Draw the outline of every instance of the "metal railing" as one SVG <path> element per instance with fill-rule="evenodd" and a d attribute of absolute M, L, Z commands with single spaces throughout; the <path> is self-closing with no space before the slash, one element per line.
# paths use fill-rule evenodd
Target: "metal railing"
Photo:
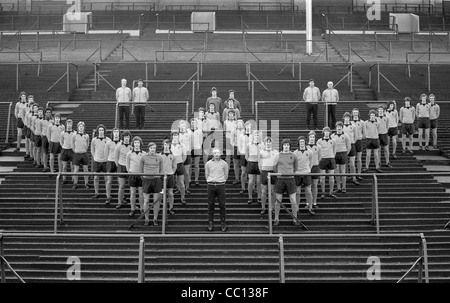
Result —
<path fill-rule="evenodd" d="M 329 120 L 328 103 L 346 104 L 350 104 L 354 105 L 361 104 L 367 105 L 368 104 L 387 104 L 389 100 L 366 100 L 362 101 L 356 100 L 340 100 L 337 102 L 318 101 L 317 104 L 320 106 L 324 106 L 323 112 L 325 113 L 324 118 L 324 126 L 328 126 L 334 129 L 334 126 L 328 124 Z M 265 100 L 263 101 L 255 101 L 255 120 L 259 125 L 260 115 L 260 104 L 284 104 L 282 105 L 291 104 L 297 104 L 289 111 L 292 112 L 299 106 L 308 104 L 303 100 L 279 100 L 275 101 L 269 100 Z M 360 113 L 361 117 L 364 117 L 364 114 L 360 108 Z M 336 120 L 341 120 L 338 116 Z M 272 117 L 275 118 L 277 117 Z M 295 131 L 297 130 L 292 130 Z"/>
<path fill-rule="evenodd" d="M 397 282 L 397 283 L 401 283 L 412 271 L 416 266 L 418 269 L 418 283 L 423 283 L 423 277 L 424 273 L 423 273 L 425 270 L 425 283 L 429 283 L 429 279 L 428 258 L 428 253 L 426 239 L 422 232 L 420 235 L 419 250 L 419 256 L 418 258 L 413 264 L 410 268 Z"/>
<path fill-rule="evenodd" d="M 71 79 L 70 72 L 70 68 L 71 66 L 75 67 L 76 77 L 75 75 L 76 87 L 79 87 L 79 80 L 78 65 L 70 62 L 14 62 L 16 63 L 10 62 L 5 63 L 0 61 L 0 65 L 15 65 L 16 67 L 15 72 L 16 70 L 15 77 L 15 91 L 18 92 L 20 84 L 20 66 L 33 65 L 37 65 L 37 77 L 40 77 L 44 66 L 49 65 L 66 65 L 66 72 L 46 90 L 49 91 L 59 82 L 66 76 L 66 91 L 70 93 L 70 83 Z"/>
<path fill-rule="evenodd" d="M 279 283 L 286 283 L 285 272 L 284 238 L 291 239 L 322 239 L 326 238 L 337 239 L 341 238 L 346 239 L 359 238 L 363 237 L 368 238 L 380 239 L 385 238 L 409 238 L 420 237 L 419 248 L 419 252 L 422 262 L 415 262 L 414 265 L 419 264 L 419 271 L 418 280 L 421 284 L 423 280 L 423 275 L 425 275 L 425 283 L 429 282 L 428 254 L 425 237 L 423 233 L 417 234 L 413 233 L 389 234 L 381 234 L 377 235 L 371 234 L 310 234 L 260 235 L 238 234 L 165 234 L 161 235 L 149 234 L 104 234 L 82 233 L 56 234 L 34 233 L 16 233 L 0 232 L 0 253 L 2 263 L 1 270 L 1 282 L 5 282 L 6 278 L 4 264 L 9 265 L 3 262 L 3 238 L 51 238 L 53 237 L 71 239 L 72 238 L 79 238 L 83 239 L 88 238 L 112 239 L 116 238 L 121 239 L 128 239 L 139 238 L 138 259 L 137 283 L 145 283 L 145 240 L 150 239 L 163 238 L 167 239 L 186 238 L 195 238 L 200 239 L 205 238 L 224 239 L 231 238 L 240 239 L 251 238 L 272 239 L 276 241 L 278 245 L 278 269 Z M 24 282 L 17 273 L 12 271 L 23 283 Z M 405 274 L 397 283 L 403 281 Z"/>
<path fill-rule="evenodd" d="M 380 76 L 384 78 L 390 85 L 400 93 L 400 91 L 384 74 L 380 72 L 380 63 L 374 63 L 376 64 L 372 64 L 369 68 L 369 89 L 372 89 L 372 68 L 376 66 L 377 67 L 376 72 L 377 70 L 377 92 L 379 93 L 381 92 L 380 77 Z"/>
<path fill-rule="evenodd" d="M 25 282 L 20 276 L 13 268 L 4 256 L 3 237 L 3 235 L 0 231 L 0 279 L 0 283 L 6 283 L 6 272 L 5 265 L 21 283 L 25 283 Z"/>
<path fill-rule="evenodd" d="M 8 115 L 6 121 L 7 126 L 6 130 L 5 143 L 9 143 L 9 134 L 11 130 L 11 137 L 13 137 L 12 122 L 13 113 L 12 110 L 13 102 L 0 102 L 0 104 L 7 104 L 8 106 Z"/>
<path fill-rule="evenodd" d="M 450 172 L 437 172 L 403 173 L 375 173 L 362 173 L 357 175 L 364 177 L 373 179 L 370 202 L 371 206 L 371 218 L 369 222 L 370 225 L 374 225 L 376 234 L 380 234 L 382 226 L 380 223 L 380 205 L 379 184 L 378 179 L 381 177 L 404 177 L 413 175 L 419 177 L 450 176 Z M 1 176 L 56 176 L 55 202 L 53 222 L 54 233 L 58 234 L 58 222 L 62 224 L 65 222 L 64 217 L 61 176 L 119 176 L 124 174 L 116 173 L 104 173 L 82 172 L 75 173 L 71 172 L 57 173 L 38 173 L 28 172 L 24 173 L 20 172 L 10 172 L 6 173 L 0 173 Z M 272 220 L 272 199 L 273 195 L 271 185 L 268 188 L 268 222 L 269 228 L 268 232 L 271 236 L 273 233 Z M 166 214 L 166 195 L 164 192 L 163 201 L 163 219 L 162 234 L 165 234 L 166 218 L 164 217 Z M 331 176 L 345 176 L 349 177 L 355 175 L 350 173 L 335 173 Z M 322 173 L 309 173 L 310 176 L 330 176 L 330 174 Z M 269 173 L 267 178 L 283 175 L 278 173 Z M 143 176 L 148 174 L 131 173 L 127 175 Z M 282 176 L 293 176 L 302 175 L 302 174 L 286 174 Z M 154 174 L 154 176 L 168 176 L 163 174 Z M 445 229 L 446 225 L 442 228 Z"/>
<path fill-rule="evenodd" d="M 54 212 L 54 234 L 58 234 L 58 218 L 60 224 L 65 224 L 64 217 L 64 213 L 62 185 L 62 176 L 113 176 L 118 177 L 124 174 L 116 173 L 94 173 L 90 172 L 74 173 L 70 173 L 61 172 L 53 175 L 56 175 L 55 205 Z M 162 234 L 165 234 L 166 227 L 167 205 L 167 195 L 166 191 L 167 185 L 167 174 L 155 174 L 133 173 L 127 173 L 128 176 L 156 176 L 163 177 L 163 186 L 164 190 L 163 195 L 163 203 L 162 226 Z"/>
<path fill-rule="evenodd" d="M 373 174 L 363 173 L 358 176 L 365 177 L 372 177 L 373 181 L 372 185 L 371 210 L 371 217 L 370 224 L 375 226 L 377 236 L 380 234 L 379 211 L 379 205 L 378 188 L 377 175 L 386 175 L 384 174 Z M 272 192 L 272 186 L 268 186 L 268 212 L 269 234 L 273 234 L 272 213 L 272 206 L 276 204 L 271 202 L 274 197 L 277 203 L 282 204 L 282 201 L 278 201 L 274 196 Z M 303 176 L 306 174 L 288 174 L 272 173 L 268 172 L 268 181 L 273 176 L 293 176 Z M 355 174 L 343 173 L 333 173 L 332 176 L 338 177 L 343 176 L 350 177 Z M 330 174 L 324 173 L 308 173 L 309 176 L 318 176 L 323 177 L 330 176 Z M 301 226 L 306 229 L 307 228 L 296 216 L 291 213 L 288 214 L 292 216 L 294 220 L 300 222 Z"/>
<path fill-rule="evenodd" d="M 161 104 L 185 104 L 185 115 L 184 117 L 186 121 L 189 121 L 189 101 L 155 101 L 151 100 L 153 101 L 147 101 L 146 105 L 156 104 L 160 103 Z M 131 101 L 132 102 L 116 102 L 115 121 L 115 127 L 118 128 L 119 126 L 119 104 L 123 104 L 128 103 L 130 105 L 134 106 L 135 103 Z M 151 80 L 150 80 L 146 82 L 156 82 Z M 155 111 L 153 108 L 151 109 Z"/>
<path fill-rule="evenodd" d="M 279 256 L 279 274 L 280 280 L 279 278 L 280 283 L 285 283 L 285 263 L 284 246 L 284 242 L 283 237 L 281 234 L 278 240 Z"/>

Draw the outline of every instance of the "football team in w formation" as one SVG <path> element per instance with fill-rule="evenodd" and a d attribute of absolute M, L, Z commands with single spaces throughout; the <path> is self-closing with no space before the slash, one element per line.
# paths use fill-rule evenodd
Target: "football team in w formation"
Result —
<path fill-rule="evenodd" d="M 93 159 L 92 172 L 121 173 L 117 178 L 119 187 L 116 208 L 120 209 L 128 202 L 124 194 L 127 179 L 130 192 L 131 218 L 139 211 L 145 212 L 145 226 L 149 225 L 150 194 L 153 194 L 153 225 L 158 225 L 157 219 L 161 205 L 163 189 L 163 178 L 154 174 L 167 174 L 167 197 L 170 216 L 174 214 L 174 193 L 180 193 L 182 205 L 186 205 L 186 194 L 190 194 L 190 186 L 199 186 L 200 156 L 205 164 L 205 175 L 208 186 L 208 200 L 218 197 L 221 210 L 222 231 L 225 231 L 225 190 L 220 189 L 227 179 L 229 168 L 233 161 L 234 175 L 233 185 L 241 187 L 240 195 L 248 195 L 248 204 L 252 204 L 256 190 L 257 201 L 261 204 L 261 215 L 265 213 L 269 185 L 274 196 L 273 201 L 281 201 L 283 194 L 287 192 L 290 199 L 293 215 L 297 216 L 300 206 L 301 187 L 305 190 L 306 211 L 313 216 L 318 209 L 317 200 L 326 198 L 337 199 L 336 194 L 346 194 L 347 176 L 334 176 L 334 173 L 350 173 L 351 182 L 359 186 L 360 174 L 368 171 L 373 151 L 376 172 L 381 173 L 382 149 L 384 153 L 386 167 L 392 167 L 390 159 L 397 159 L 397 134 L 400 126 L 402 137 L 402 153 L 413 153 L 412 148 L 415 118 L 418 117 L 419 148 L 428 150 L 431 127 L 433 138 L 433 146 L 437 148 L 437 120 L 439 116 L 439 107 L 435 102 L 435 95 L 421 95 L 419 102 L 414 109 L 408 96 L 404 100 L 404 106 L 397 112 L 395 101 L 389 101 L 385 109 L 382 105 L 376 110 L 370 109 L 366 122 L 357 108 L 343 114 L 343 119 L 335 124 L 335 133 L 328 127 L 323 127 L 320 139 L 315 131 L 310 131 L 306 137 L 299 136 L 296 143 L 284 138 L 281 143 L 281 151 L 277 151 L 270 137 L 263 138 L 254 121 L 243 121 L 240 117 L 240 105 L 234 98 L 226 100 L 224 104 L 215 104 L 218 98 L 208 98 L 206 109 L 201 107 L 190 122 L 183 120 L 176 124 L 177 130 L 171 132 L 171 138 L 158 143 L 151 142 L 145 147 L 141 137 L 131 135 L 130 131 L 113 128 L 107 137 L 107 129 L 103 124 L 98 125 L 91 141 L 85 130 L 85 122 L 79 121 L 74 131 L 72 119 L 66 119 L 65 126 L 61 122 L 61 116 L 57 113 L 53 115 L 51 108 L 44 108 L 35 103 L 33 96 L 22 92 L 15 108 L 15 115 L 17 119 L 18 149 L 23 135 L 25 139 L 26 161 L 31 161 L 38 168 L 43 168 L 43 172 L 67 172 L 69 164 L 72 172 L 79 172 L 81 166 L 86 173 L 91 162 L 88 152 L 89 148 Z M 105 176 L 106 186 L 106 205 L 112 202 L 111 191 L 113 176 Z M 94 176 L 94 199 L 100 198 L 99 176 Z M 209 230 L 212 230 L 213 202 L 209 201 Z M 275 226 L 279 224 L 280 203 L 275 203 Z M 221 160 L 223 132 L 225 136 L 226 161 Z M 79 187 L 78 176 L 74 175 L 72 179 L 74 191 Z M 215 109 L 217 105 L 224 108 L 222 125 L 219 113 Z M 362 153 L 364 145 L 366 150 L 365 167 L 362 161 Z M 89 176 L 84 176 L 84 187 L 88 189 Z M 267 180 L 270 172 L 282 174 Z M 317 196 L 319 180 L 321 185 L 321 195 Z M 328 175 L 329 185 L 326 192 L 326 175 Z M 140 173 L 145 175 L 137 176 L 126 173 Z M 64 174 L 63 184 L 69 183 Z M 59 166 L 55 170 L 55 157 Z M 195 180 L 190 182 L 193 171 Z M 140 207 L 135 206 L 137 198 Z M 294 224 L 298 225 L 299 221 L 294 219 Z M 320 176 L 311 173 L 325 174 Z M 390 144 L 393 148 L 390 154 Z M 406 141 L 408 136 L 409 148 Z"/>

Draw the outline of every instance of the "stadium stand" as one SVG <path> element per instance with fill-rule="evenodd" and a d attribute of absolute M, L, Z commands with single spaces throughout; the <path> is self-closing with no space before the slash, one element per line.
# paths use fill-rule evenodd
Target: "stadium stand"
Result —
<path fill-rule="evenodd" d="M 308 230 L 291 224 L 292 218 L 282 210 L 278 227 L 269 223 L 272 214 L 261 215 L 259 203 L 246 204 L 246 195 L 239 194 L 240 186 L 232 184 L 234 172 L 232 167 L 227 184 L 227 233 L 207 231 L 207 204 L 204 164 L 201 160 L 200 186 L 191 186 L 186 205 L 181 204 L 179 194 L 175 195 L 175 214 L 158 217 L 159 226 L 143 227 L 143 219 L 130 228 L 135 218 L 128 217 L 129 205 L 116 210 L 117 182 L 113 186 L 113 202 L 106 206 L 103 199 L 92 199 L 93 188 L 72 190 L 70 185 L 63 185 L 58 199 L 56 175 L 45 173 L 24 159 L 24 142 L 20 151 L 15 151 L 16 121 L 12 119 L 8 131 L 7 103 L 0 103 L 0 141 L 6 141 L 0 153 L 0 234 L 5 258 L 25 282 L 67 282 L 67 257 L 76 256 L 83 260 L 82 282 L 137 282 L 137 267 L 147 282 L 367 282 L 368 259 L 376 255 L 382 262 L 381 282 L 397 282 L 418 259 L 420 264 L 406 278 L 406 282 L 415 282 L 424 265 L 425 279 L 431 282 L 448 282 L 450 278 L 450 236 L 444 227 L 450 219 L 450 196 L 445 172 L 429 171 L 429 165 L 449 166 L 448 91 L 446 80 L 448 66 L 432 59 L 411 67 L 411 78 L 406 75 L 405 54 L 410 51 L 408 42 L 396 44 L 391 57 L 404 60 L 396 66 L 386 60 L 387 56 L 380 43 L 377 50 L 363 43 L 360 49 L 353 41 L 352 61 L 347 62 L 349 41 L 366 40 L 366 35 L 326 35 L 325 29 L 362 29 L 387 29 L 386 11 L 378 24 L 366 24 L 365 12 L 351 12 L 345 7 L 332 17 L 333 6 L 315 8 L 315 44 L 316 52 L 327 52 L 328 59 L 319 55 L 317 60 L 301 53 L 294 42 L 279 38 L 295 55 L 293 61 L 279 59 L 280 49 L 259 62 L 257 51 L 268 51 L 267 40 L 273 46 L 273 33 L 260 45 L 249 36 L 245 45 L 241 34 L 234 37 L 210 35 L 205 60 L 200 63 L 191 59 L 199 47 L 171 34 L 172 54 L 164 45 L 165 34 L 155 34 L 153 30 L 171 27 L 181 31 L 189 24 L 192 7 L 130 7 L 112 5 L 95 9 L 93 22 L 96 28 L 115 28 L 123 20 L 123 28 L 141 28 L 140 38 L 115 35 L 101 40 L 110 42 L 102 60 L 86 62 L 85 52 L 67 54 L 78 67 L 79 85 L 71 79 L 67 93 L 65 79 L 47 91 L 66 71 L 64 64 L 44 65 L 39 77 L 34 65 L 20 67 L 20 77 L 15 76 L 16 66 L 8 59 L 0 70 L 0 93 L 4 102 L 16 102 L 18 90 L 32 93 L 40 105 L 49 105 L 66 120 L 84 121 L 89 136 L 99 123 L 104 124 L 108 133 L 116 124 L 115 90 L 123 77 L 128 79 L 128 87 L 137 79 L 148 79 L 150 101 L 146 110 L 146 126 L 144 130 L 134 130 L 135 117 L 131 114 L 131 134 L 142 138 L 145 146 L 151 141 L 156 142 L 160 153 L 162 140 L 169 137 L 173 120 L 191 118 L 209 95 L 212 86 L 217 88 L 222 99 L 226 99 L 228 90 L 233 89 L 242 106 L 244 120 L 268 121 L 267 136 L 279 120 L 278 139 L 291 138 L 295 150 L 297 137 L 308 134 L 304 124 L 306 113 L 305 104 L 297 102 L 311 77 L 322 91 L 331 79 L 341 94 L 336 116 L 339 121 L 345 112 L 357 107 L 365 120 L 370 109 L 394 99 L 402 105 L 404 96 L 411 96 L 414 106 L 422 92 L 434 92 L 441 109 L 438 132 L 438 149 L 418 150 L 417 132 L 414 136 L 414 153 L 402 154 L 400 143 L 392 168 L 383 167 L 384 173 L 375 173 L 373 163 L 359 186 L 348 182 L 347 193 L 337 193 L 337 199 L 318 200 L 319 208 L 313 217 L 304 209 L 304 194 L 300 204 L 299 218 Z M 218 25 L 221 29 L 241 30 L 244 25 L 251 29 L 302 29 L 305 19 L 300 9 L 287 6 L 285 1 L 276 1 L 279 8 L 241 3 L 238 11 L 225 11 L 217 7 Z M 68 10 L 64 1 L 51 9 L 44 0 L 41 5 L 33 8 L 33 15 L 52 15 L 57 23 L 59 10 Z M 1 11 L 0 18 L 14 17 L 15 28 L 30 29 L 29 21 L 21 19 L 22 6 L 11 11 Z M 373 74 L 369 80 L 370 65 L 380 61 L 382 74 L 396 85 L 397 91 L 384 80 L 378 88 Z M 423 30 L 438 22 L 437 15 L 430 18 L 416 7 Z M 321 129 L 325 120 L 324 106 L 320 105 L 318 118 Z M 156 50 L 165 51 L 166 60 L 156 62 Z M 149 14 L 136 20 L 136 15 L 157 9 L 159 17 Z M 433 64 L 430 75 L 431 89 L 427 85 L 427 63 Z M 6 282 L 17 282 L 10 270 L 6 270 Z M 428 37 L 443 49 L 444 43 L 434 37 Z M 139 245 L 141 236 L 145 238 L 145 248 Z M 103 195 L 104 181 L 100 177 L 100 190 Z M 241 46 L 248 46 L 242 59 Z M 327 12 L 327 23 L 319 16 Z M 200 12 L 207 7 L 193 7 Z M 124 196 L 130 197 L 128 186 Z M 145 258 L 137 258 L 141 250 Z M 289 205 L 285 196 L 282 202 Z"/>

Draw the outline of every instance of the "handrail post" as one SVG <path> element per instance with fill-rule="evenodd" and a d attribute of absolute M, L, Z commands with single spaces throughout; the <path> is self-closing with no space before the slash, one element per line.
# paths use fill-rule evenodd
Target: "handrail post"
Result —
<path fill-rule="evenodd" d="M 115 110 L 115 128 L 118 128 L 119 121 L 118 112 L 118 103 L 116 103 Z"/>
<path fill-rule="evenodd" d="M 200 89 L 200 63 L 198 62 L 196 63 L 197 73 L 196 71 L 197 79 L 197 91 L 201 90 Z"/>
<path fill-rule="evenodd" d="M 98 91 L 97 90 L 97 84 L 98 86 L 97 79 L 97 65 L 98 64 L 94 63 L 94 92 Z"/>
<path fill-rule="evenodd" d="M 271 235 L 273 234 L 272 219 L 272 188 L 269 184 L 268 189 L 268 211 L 269 229 L 269 234 Z M 268 176 L 268 180 L 271 180 L 271 174 L 269 171 Z"/>
<path fill-rule="evenodd" d="M 350 78 L 349 76 L 350 84 L 350 92 L 353 92 L 353 63 L 351 63 L 350 66 Z"/>
<path fill-rule="evenodd" d="M 6 281 L 6 276 L 5 278 L 6 273 L 5 268 L 5 263 L 3 259 L 4 255 L 3 240 L 3 233 L 0 233 L 0 268 L 1 278 L 0 282 L 3 283 L 7 282 Z"/>
<path fill-rule="evenodd" d="M 255 84 L 253 80 L 251 82 L 251 94 L 252 110 L 252 114 L 255 114 Z"/>
<path fill-rule="evenodd" d="M 145 80 L 147 83 L 148 79 L 148 62 L 145 62 Z"/>
<path fill-rule="evenodd" d="M 377 84 L 378 86 L 377 91 L 379 94 L 381 90 L 380 89 L 380 65 L 378 61 L 377 66 Z"/>
<path fill-rule="evenodd" d="M 9 141 L 9 133 L 11 121 L 12 111 L 12 103 L 13 102 L 9 103 L 8 116 L 7 126 L 6 135 L 5 143 L 8 143 Z"/>
<path fill-rule="evenodd" d="M 428 252 L 426 239 L 423 233 L 420 233 L 421 239 L 421 248 L 422 252 L 424 269 L 425 273 L 425 283 L 429 283 L 429 277 L 428 258 Z"/>
<path fill-rule="evenodd" d="M 352 42 L 348 41 L 348 62 L 350 62 L 351 58 L 351 43 Z"/>
<path fill-rule="evenodd" d="M 329 126 L 328 123 L 329 122 L 328 115 L 329 115 L 328 110 L 328 103 L 329 102 L 325 101 L 325 126 L 329 127 L 327 126 Z M 332 126 L 332 128 L 334 127 L 336 126 Z"/>
<path fill-rule="evenodd" d="M 423 250 L 422 243 L 422 239 L 421 237 L 419 244 L 419 255 L 418 272 L 418 283 L 422 283 L 423 273 Z"/>
<path fill-rule="evenodd" d="M 196 112 L 195 111 L 195 81 L 193 81 L 192 84 L 192 113 Z"/>
<path fill-rule="evenodd" d="M 70 67 L 68 61 L 66 64 L 66 83 L 67 91 L 69 94 L 70 90 Z"/>
<path fill-rule="evenodd" d="M 378 182 L 377 175 L 375 174 L 373 174 L 373 188 L 372 186 L 373 194 L 374 205 L 371 207 L 374 207 L 374 209 L 372 209 L 372 215 L 374 210 L 375 212 L 375 221 L 377 234 L 380 234 L 379 218 L 379 214 L 378 195 Z"/>
<path fill-rule="evenodd" d="M 280 235 L 278 243 L 279 249 L 279 269 L 280 279 L 280 283 L 285 283 L 285 273 L 284 254 L 284 243 L 282 235 L 281 237 Z"/>
<path fill-rule="evenodd" d="M 301 66 L 301 64 L 303 63 L 299 62 L 299 92 L 303 91 L 302 90 L 301 77 L 302 77 Z"/>
<path fill-rule="evenodd" d="M 144 283 L 145 281 L 145 244 L 144 235 L 142 234 L 140 235 L 139 250 L 138 270 L 138 283 Z"/>
<path fill-rule="evenodd" d="M 369 89 L 372 89 L 372 66 L 369 67 L 368 81 L 368 85 Z"/>
<path fill-rule="evenodd" d="M 59 40 L 58 43 L 58 56 L 60 62 L 61 60 L 62 53 L 61 44 L 61 40 Z"/>
<path fill-rule="evenodd" d="M 99 40 L 99 59 L 101 63 L 102 61 L 102 40 Z"/>
<path fill-rule="evenodd" d="M 20 64 L 16 63 L 16 91 L 19 91 L 19 65 Z"/>
<path fill-rule="evenodd" d="M 165 173 L 163 180 L 163 210 L 162 221 L 163 219 L 162 226 L 162 234 L 164 234 L 166 233 L 166 229 L 167 205 L 167 176 Z"/>
<path fill-rule="evenodd" d="M 186 121 L 189 121 L 189 101 L 186 101 L 186 112 L 185 110 L 186 116 L 185 115 Z"/>
<path fill-rule="evenodd" d="M 58 173 L 57 177 L 56 178 L 56 182 L 55 197 L 55 201 L 54 220 L 54 232 L 56 235 L 57 231 L 58 211 L 59 195 L 60 191 L 59 192 L 59 188 L 61 184 L 60 180 L 61 178 L 61 173 Z"/>
<path fill-rule="evenodd" d="M 428 92 L 431 92 L 431 70 L 430 63 L 428 63 L 427 66 L 427 84 Z"/>
<path fill-rule="evenodd" d="M 255 102 L 255 113 L 256 125 L 259 125 L 259 121 L 258 110 L 258 102 Z"/>

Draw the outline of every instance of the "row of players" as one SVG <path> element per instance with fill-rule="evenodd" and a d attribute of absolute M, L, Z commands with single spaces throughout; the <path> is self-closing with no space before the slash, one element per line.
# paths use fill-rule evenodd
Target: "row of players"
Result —
<path fill-rule="evenodd" d="M 341 140 L 339 149 L 330 152 L 335 156 L 330 157 L 330 153 L 325 153 L 326 157 L 318 156 L 312 163 L 310 171 L 333 174 L 337 163 L 338 172 L 345 172 L 347 164 L 351 173 L 355 173 L 355 153 L 358 161 L 358 173 L 364 172 L 369 166 L 372 148 L 374 149 L 375 163 L 378 172 L 382 172 L 380 168 L 379 145 L 384 146 L 386 158 L 386 165 L 390 167 L 389 158 L 388 135 L 393 138 L 394 152 L 396 148 L 396 127 L 392 127 L 392 121 L 398 121 L 398 115 L 395 109 L 395 103 L 391 102 L 385 114 L 382 106 L 378 110 L 378 118 L 374 110 L 369 113 L 370 119 L 364 123 L 359 118 L 359 111 L 354 109 L 351 116 L 349 113 L 344 114 L 344 123 L 336 124 L 336 134 L 331 141 Z M 84 123 L 80 122 L 77 127 L 79 136 L 74 136 L 70 119 L 66 123 L 66 128 L 60 124 L 60 117 L 56 114 L 52 121 L 51 109 L 47 109 L 44 116 L 43 109 L 34 104 L 30 97 L 28 106 L 24 106 L 23 124 L 27 149 L 36 161 L 37 166 L 42 161 L 46 172 L 47 153 L 50 149 L 50 161 L 51 171 L 54 171 L 53 165 L 55 154 L 60 160 L 60 171 L 66 171 L 68 162 L 73 161 L 75 165 L 74 171 L 78 171 L 80 166 L 87 172 L 89 160 L 87 153 L 89 145 L 89 136 L 84 133 Z M 242 183 L 241 193 L 244 193 L 247 175 L 249 180 L 248 185 L 249 204 L 252 202 L 253 187 L 257 187 L 258 199 L 262 205 L 262 212 L 265 211 L 265 198 L 267 191 L 263 191 L 267 180 L 259 178 L 260 172 L 265 170 L 261 166 L 253 163 L 270 163 L 270 160 L 262 161 L 259 154 L 259 147 L 256 151 L 250 147 L 259 144 L 259 136 L 253 136 L 256 141 L 249 139 L 252 133 L 252 123 L 245 123 L 241 120 L 234 121 L 231 113 L 225 126 L 229 141 L 234 148 L 235 184 Z M 195 178 L 198 186 L 199 163 L 200 155 L 207 156 L 201 146 L 202 139 L 205 135 L 198 127 L 204 119 L 200 109 L 199 118 L 191 120 L 192 132 L 183 121 L 180 125 L 178 136 L 173 136 L 170 151 L 173 155 L 173 144 L 179 144 L 185 152 L 181 152 L 177 165 L 183 162 L 183 175 L 177 167 L 177 176 L 190 176 L 190 166 L 191 160 L 187 151 L 192 150 L 196 169 Z M 111 141 L 117 143 L 119 139 L 118 130 L 112 133 L 114 140 L 110 140 L 104 136 L 106 128 L 98 126 L 97 135 L 91 142 L 91 152 L 94 158 L 94 171 L 112 172 L 107 161 L 100 161 L 104 152 L 99 152 L 94 143 L 105 138 L 105 143 Z M 415 110 L 410 107 L 410 100 L 405 97 L 405 105 L 400 111 L 400 119 L 402 123 L 402 134 L 414 134 L 413 125 L 408 119 L 414 120 Z M 311 209 L 317 205 L 317 189 L 318 177 L 311 182 L 307 179 L 299 184 L 305 186 L 307 205 L 311 214 L 315 212 Z M 362 164 L 361 158 L 362 148 L 361 139 L 368 138 L 366 146 L 367 150 L 366 166 L 365 170 L 361 170 Z M 182 203 L 185 203 L 185 178 L 177 177 L 178 187 L 182 196 Z M 346 192 L 346 177 L 337 178 L 337 192 Z M 119 201 L 123 200 L 124 178 L 119 178 Z M 107 204 L 111 201 L 110 189 L 112 180 L 108 176 L 107 185 Z M 121 165 L 126 169 L 127 161 L 118 162 L 114 151 L 114 159 L 109 157 L 108 161 Z M 330 189 L 329 196 L 335 198 L 334 192 L 334 178 L 330 176 Z M 325 128 L 323 132 L 324 140 L 328 143 L 330 136 L 330 130 Z M 325 197 L 325 178 L 321 177 L 322 196 Z M 98 197 L 98 178 L 95 178 L 95 197 Z M 355 184 L 359 183 L 356 174 L 352 179 Z M 74 188 L 77 188 L 77 177 L 74 175 Z M 172 203 L 170 208 L 173 213 L 173 199 L 168 198 Z M 311 183 L 312 183 L 312 198 L 309 197 Z M 227 154 L 227 163 L 231 161 L 231 156 Z M 131 140 L 131 134 L 122 140 Z M 135 206 L 129 214 L 134 215 Z M 429 98 L 434 107 L 434 102 L 434 98 Z M 310 149 L 313 141 L 309 137 Z M 88 188 L 87 176 L 84 184 Z M 20 99 L 24 100 L 25 94 L 22 94 Z M 122 202 L 118 202 L 118 208 L 122 206 Z M 334 160 L 322 161 L 322 158 Z M 62 147 L 62 154 L 58 154 Z M 235 123 L 236 127 L 230 127 Z M 241 174 L 238 173 L 241 166 Z M 71 156 L 74 151 L 75 157 Z"/>

